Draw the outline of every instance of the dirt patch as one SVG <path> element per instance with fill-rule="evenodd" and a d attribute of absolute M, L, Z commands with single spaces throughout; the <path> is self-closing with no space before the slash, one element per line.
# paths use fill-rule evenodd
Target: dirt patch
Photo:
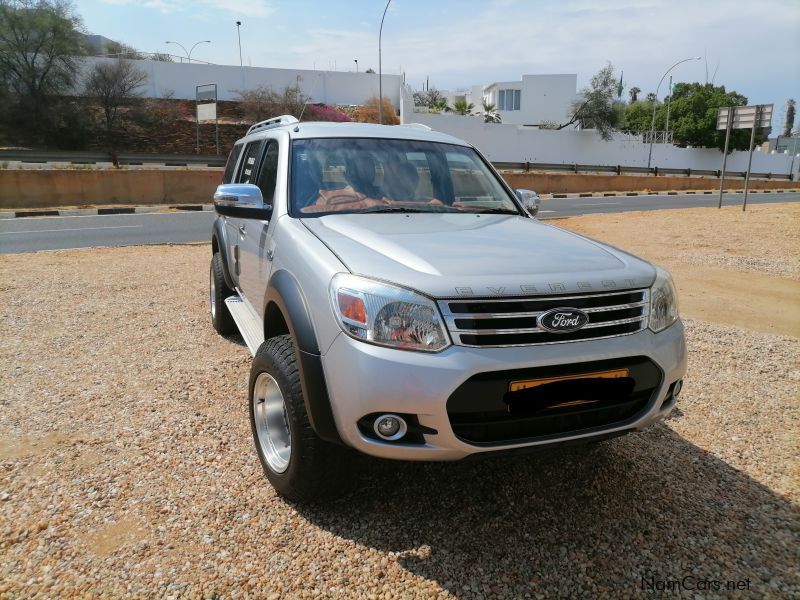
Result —
<path fill-rule="evenodd" d="M 734 325 L 768 333 L 776 333 L 800 337 L 800 205 L 794 203 L 753 205 L 744 213 L 738 207 L 688 209 L 592 215 L 559 220 L 555 224 L 611 244 L 665 267 L 673 274 L 678 287 L 682 314 L 716 323 Z"/>
<path fill-rule="evenodd" d="M 798 597 L 797 549 L 800 544 L 799 411 L 800 339 L 727 324 L 719 309 L 708 320 L 688 319 L 689 373 L 674 417 L 645 431 L 595 446 L 555 450 L 529 456 L 445 464 L 419 464 L 364 460 L 355 491 L 326 505 L 300 506 L 282 501 L 265 480 L 253 448 L 246 401 L 250 356 L 241 339 L 216 336 L 207 315 L 208 246 L 166 246 L 48 252 L 0 256 L 0 441 L 0 597 L 227 597 L 425 598 L 636 597 L 644 580 L 680 579 L 686 575 L 725 582 L 747 580 L 751 597 Z M 621 215 L 558 221 L 658 260 L 675 271 L 697 268 L 687 260 L 664 260 L 689 253 L 700 235 L 722 256 L 739 256 L 719 249 L 726 238 L 701 210 Z M 795 281 L 771 273 L 781 252 L 791 259 L 792 248 L 781 235 L 751 241 L 746 235 L 736 247 L 768 261 L 753 276 Z M 699 284 L 709 297 L 729 290 L 703 283 L 705 272 L 695 271 L 695 283 L 682 282 L 684 299 Z M 776 227 L 797 214 L 773 205 Z M 721 269 L 733 279 L 749 274 L 740 261 L 735 269 Z M 720 217 L 759 223 L 759 206 L 745 217 Z"/>

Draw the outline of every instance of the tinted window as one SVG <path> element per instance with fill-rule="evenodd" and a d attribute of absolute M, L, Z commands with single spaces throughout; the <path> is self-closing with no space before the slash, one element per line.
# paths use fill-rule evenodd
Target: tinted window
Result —
<path fill-rule="evenodd" d="M 279 148 L 277 141 L 271 140 L 268 142 L 259 176 L 259 186 L 261 190 L 264 201 L 271 204 L 274 202 L 278 165 Z"/>
<path fill-rule="evenodd" d="M 232 182 L 233 176 L 237 161 L 241 153 L 244 144 L 236 144 L 231 151 L 227 160 L 222 180 L 224 184 L 228 184 Z"/>
<path fill-rule="evenodd" d="M 295 216 L 317 216 L 324 214 L 347 212 L 502 212 L 519 215 L 518 208 L 503 185 L 473 149 L 462 146 L 413 140 L 334 138 L 295 140 L 292 146 L 291 190 L 291 214 Z"/>
<path fill-rule="evenodd" d="M 245 147 L 244 155 L 239 170 L 239 174 L 237 178 L 237 183 L 254 183 L 256 174 L 257 158 L 264 141 L 257 141 L 249 144 Z"/>

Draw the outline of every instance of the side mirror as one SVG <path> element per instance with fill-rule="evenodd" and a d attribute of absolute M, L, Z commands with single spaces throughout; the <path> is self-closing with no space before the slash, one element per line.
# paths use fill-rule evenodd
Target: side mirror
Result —
<path fill-rule="evenodd" d="M 516 189 L 515 192 L 524 209 L 526 210 L 531 217 L 535 217 L 539 213 L 540 200 L 538 195 L 534 190 L 520 189 Z"/>
<path fill-rule="evenodd" d="M 265 204 L 259 187 L 252 184 L 223 184 L 218 186 L 214 196 L 214 204 L 216 212 L 221 215 L 234 217 L 267 220 L 271 218 L 273 207 L 269 204 Z"/>

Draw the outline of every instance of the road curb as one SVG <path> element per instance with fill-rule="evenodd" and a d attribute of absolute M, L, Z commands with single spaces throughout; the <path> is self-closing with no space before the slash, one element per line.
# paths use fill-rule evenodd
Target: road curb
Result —
<path fill-rule="evenodd" d="M 194 205 L 172 205 L 104 207 L 80 209 L 64 209 L 5 211 L 0 211 L 0 219 L 27 218 L 32 217 L 73 216 L 87 216 L 129 214 L 141 214 L 175 212 L 197 212 L 213 210 L 213 204 L 198 204 Z"/>

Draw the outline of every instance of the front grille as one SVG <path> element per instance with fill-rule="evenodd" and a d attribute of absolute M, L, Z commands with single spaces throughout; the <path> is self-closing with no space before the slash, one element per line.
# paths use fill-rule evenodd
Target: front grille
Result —
<path fill-rule="evenodd" d="M 649 291 L 644 289 L 638 290 L 596 294 L 545 296 L 522 298 L 460 299 L 440 300 L 438 303 L 455 344 L 474 347 L 531 345 L 566 342 L 626 335 L 646 328 L 649 311 Z M 588 323 L 577 331 L 565 333 L 554 333 L 539 327 L 538 317 L 553 308 L 569 308 L 582 310 L 590 317 Z"/>
<path fill-rule="evenodd" d="M 627 358 L 576 364 L 492 372 L 475 375 L 459 386 L 447 401 L 447 413 L 453 431 L 458 438 L 473 445 L 486 446 L 528 442 L 540 439 L 581 433 L 598 432 L 620 425 L 635 418 L 647 409 L 661 383 L 662 371 L 647 357 Z M 510 392 L 510 385 L 513 381 L 597 373 L 622 368 L 627 369 L 630 376 L 613 381 L 597 379 L 557 382 L 529 391 Z"/>

